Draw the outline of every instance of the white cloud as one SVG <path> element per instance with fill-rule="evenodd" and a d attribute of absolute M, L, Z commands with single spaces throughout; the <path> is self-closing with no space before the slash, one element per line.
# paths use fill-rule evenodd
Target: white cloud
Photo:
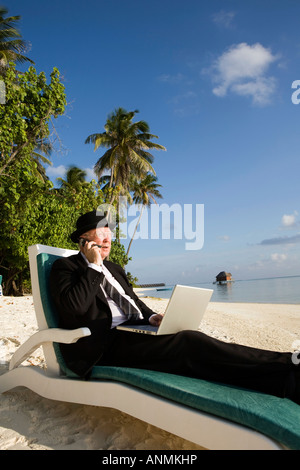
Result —
<path fill-rule="evenodd" d="M 254 103 L 259 104 L 265 104 L 269 102 L 271 97 L 275 90 L 276 83 L 274 77 L 267 77 L 266 73 L 271 64 L 279 58 L 272 54 L 270 50 L 257 43 L 253 45 L 249 45 L 245 42 L 232 46 L 219 57 L 215 62 L 213 68 L 213 78 L 217 86 L 213 89 L 213 93 L 217 96 L 224 97 L 229 91 L 239 95 L 252 97 Z"/>
<path fill-rule="evenodd" d="M 239 95 L 252 97 L 253 103 L 261 105 L 268 104 L 272 95 L 274 94 L 276 87 L 276 80 L 272 77 L 267 78 L 261 77 L 252 82 L 236 84 L 232 86 L 232 91 Z"/>
<path fill-rule="evenodd" d="M 52 177 L 56 178 L 57 177 L 64 177 L 67 170 L 67 169 L 64 165 L 60 165 L 57 167 L 49 166 L 47 169 L 47 174 L 50 178 Z"/>
<path fill-rule="evenodd" d="M 59 177 L 65 178 L 68 169 L 65 165 L 60 165 L 56 167 L 51 166 L 47 167 L 47 175 L 51 178 L 53 179 Z M 98 179 L 95 173 L 93 168 L 85 168 L 82 170 L 86 172 L 86 181 L 90 182 L 93 179 L 97 181 Z"/>
<path fill-rule="evenodd" d="M 94 169 L 92 168 L 85 168 L 84 170 L 86 173 L 86 181 L 90 182 L 93 179 L 97 181 L 98 181 L 98 178 L 94 172 Z"/>
<path fill-rule="evenodd" d="M 294 214 L 290 214 L 290 215 L 287 214 L 283 215 L 281 222 L 281 226 L 285 228 L 292 228 L 296 227 L 296 218 L 299 212 L 295 211 Z"/>
<path fill-rule="evenodd" d="M 230 28 L 232 25 L 233 20 L 236 14 L 235 12 L 231 11 L 227 12 L 223 10 L 220 11 L 212 16 L 213 22 L 219 26 L 222 26 L 226 28 Z"/>
<path fill-rule="evenodd" d="M 282 262 L 287 260 L 287 255 L 278 253 L 275 253 L 271 254 L 271 260 L 275 262 Z"/>

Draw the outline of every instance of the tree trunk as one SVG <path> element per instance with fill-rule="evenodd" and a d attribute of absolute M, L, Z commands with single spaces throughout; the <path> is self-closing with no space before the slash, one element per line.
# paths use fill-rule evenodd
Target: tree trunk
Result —
<path fill-rule="evenodd" d="M 3 285 L 3 295 L 8 296 L 21 296 L 23 295 L 22 288 L 22 277 L 20 280 L 19 276 L 21 273 L 21 271 L 14 269 L 10 269 L 8 272 L 7 276 Z M 17 282 L 19 285 L 19 287 L 17 287 Z"/>
<path fill-rule="evenodd" d="M 129 244 L 126 254 L 128 256 L 131 246 L 132 243 L 138 227 L 139 226 L 142 215 L 143 214 L 144 206 L 142 206 L 141 209 L 139 218 L 137 223 L 132 237 Z"/>

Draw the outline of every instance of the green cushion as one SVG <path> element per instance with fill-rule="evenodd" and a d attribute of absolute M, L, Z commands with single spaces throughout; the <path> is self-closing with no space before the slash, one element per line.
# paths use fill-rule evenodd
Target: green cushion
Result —
<path fill-rule="evenodd" d="M 95 366 L 92 371 L 92 379 L 104 379 L 115 380 L 123 382 L 176 402 L 249 427 L 266 435 L 292 449 L 300 450 L 300 406 L 287 399 L 283 399 L 253 391 L 211 382 L 199 379 L 152 371 L 127 368 Z"/>
<path fill-rule="evenodd" d="M 37 267 L 39 283 L 40 292 L 44 313 L 48 327 L 51 328 L 58 328 L 58 314 L 56 310 L 48 288 L 50 272 L 54 261 L 60 258 L 60 256 L 51 254 L 43 253 L 37 254 Z M 78 378 L 78 375 L 76 374 L 68 368 L 61 353 L 58 343 L 53 343 L 53 345 L 57 360 L 63 373 L 68 376 Z"/>
<path fill-rule="evenodd" d="M 37 267 L 39 283 L 40 292 L 46 321 L 50 329 L 51 328 L 56 328 L 58 325 L 58 313 L 57 313 L 48 288 L 51 269 L 54 261 L 60 258 L 60 256 L 45 253 L 41 253 L 37 255 Z"/>
<path fill-rule="evenodd" d="M 95 366 L 92 371 L 91 380 L 112 380 L 125 383 L 138 388 L 173 401 L 232 421 L 249 427 L 270 437 L 291 449 L 300 450 L 300 406 L 287 399 L 283 399 L 257 392 L 198 379 L 153 371 L 127 368 Z M 37 256 L 38 273 L 42 300 L 46 318 L 49 327 L 57 327 L 57 315 L 50 297 L 48 287 L 48 279 L 52 264 L 58 256 L 43 253 Z M 72 377 L 78 377 L 67 368 L 61 355 L 57 344 L 55 350 L 59 364 L 66 375 Z"/>

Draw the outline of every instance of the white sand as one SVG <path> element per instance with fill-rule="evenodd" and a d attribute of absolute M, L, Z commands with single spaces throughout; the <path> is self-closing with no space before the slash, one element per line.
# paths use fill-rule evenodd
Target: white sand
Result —
<path fill-rule="evenodd" d="M 91 450 L 102 449 L 111 450 L 116 449 L 129 450 L 194 450 L 200 448 L 193 444 L 115 410 L 58 402 L 45 399 L 23 387 L 0 395 L 0 450 Z M 300 348 L 300 305 L 210 303 L 201 326 L 202 331 L 221 340 L 272 350 L 293 351 Z M 0 297 L 0 374 L 7 370 L 9 360 L 17 347 L 37 330 L 32 297 L 27 296 L 19 298 Z M 32 354 L 24 364 L 44 367 L 43 353 L 41 348 Z M 168 300 L 142 299 L 157 312 L 164 312 Z"/>

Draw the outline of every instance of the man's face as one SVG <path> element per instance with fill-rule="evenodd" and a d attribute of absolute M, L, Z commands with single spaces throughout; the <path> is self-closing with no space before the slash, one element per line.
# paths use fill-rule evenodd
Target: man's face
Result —
<path fill-rule="evenodd" d="M 109 255 L 111 247 L 111 236 L 112 238 L 111 230 L 107 227 L 101 227 L 103 228 L 98 228 L 92 229 L 86 232 L 79 237 L 83 238 L 96 243 L 97 244 L 102 246 L 100 249 L 102 259 L 106 258 Z"/>

